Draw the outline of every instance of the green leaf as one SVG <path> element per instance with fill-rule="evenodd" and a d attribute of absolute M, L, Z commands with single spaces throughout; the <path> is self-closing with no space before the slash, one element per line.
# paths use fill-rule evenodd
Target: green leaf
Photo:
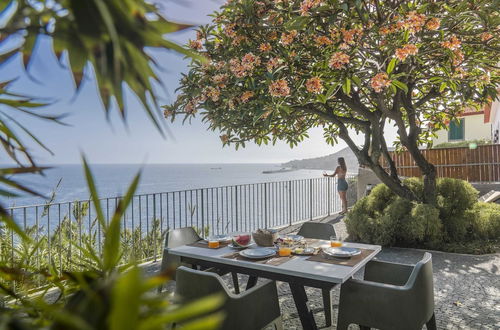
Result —
<path fill-rule="evenodd" d="M 346 95 L 350 95 L 351 87 L 351 80 L 350 78 L 346 78 L 346 79 L 342 87 L 343 91 Z"/>
<path fill-rule="evenodd" d="M 153 321 L 155 322 L 149 322 L 138 328 L 141 330 L 149 330 L 158 329 L 161 325 L 170 324 L 174 322 L 179 322 L 192 319 L 199 315 L 203 315 L 216 310 L 224 303 L 225 297 L 220 294 L 215 294 L 200 299 L 172 310 L 167 314 L 160 316 Z"/>
<path fill-rule="evenodd" d="M 318 94 L 316 98 L 317 98 L 318 102 L 325 104 L 327 102 L 327 98 L 326 96 L 322 94 Z"/>
<path fill-rule="evenodd" d="M 389 63 L 387 67 L 386 73 L 387 72 L 389 74 L 393 71 L 397 63 L 397 59 L 395 58 L 393 58 Z"/>
<path fill-rule="evenodd" d="M 447 87 L 447 83 L 446 82 L 442 82 L 440 85 L 439 90 L 439 92 L 443 92 Z"/>
<path fill-rule="evenodd" d="M 141 307 L 141 300 L 142 292 L 140 283 L 141 279 L 139 268 L 134 266 L 118 279 L 113 288 L 112 293 L 112 300 L 111 311 L 109 317 L 110 330 L 137 329 L 139 322 L 139 315 Z"/>
<path fill-rule="evenodd" d="M 392 80 L 391 83 L 394 86 L 402 90 L 406 93 L 408 92 L 408 88 L 406 84 L 400 81 L 396 80 Z"/>
<path fill-rule="evenodd" d="M 101 204 L 99 198 L 93 175 L 84 156 L 82 156 L 82 160 L 87 184 L 94 206 L 97 215 L 97 219 L 99 222 L 102 228 L 106 228 L 106 223 L 104 215 Z"/>
<path fill-rule="evenodd" d="M 125 195 L 119 202 L 114 214 L 108 226 L 105 234 L 103 256 L 103 265 L 105 271 L 111 271 L 118 265 L 120 257 L 120 245 L 121 223 L 121 219 L 132 199 L 140 180 L 140 171 L 134 178 Z"/>

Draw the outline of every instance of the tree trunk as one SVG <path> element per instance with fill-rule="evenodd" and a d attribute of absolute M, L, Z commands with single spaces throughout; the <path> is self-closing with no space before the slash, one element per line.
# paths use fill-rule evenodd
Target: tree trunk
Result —
<path fill-rule="evenodd" d="M 416 164 L 419 168 L 423 176 L 424 187 L 424 191 L 423 202 L 427 204 L 435 205 L 437 202 L 436 175 L 437 175 L 435 166 L 431 163 L 427 161 L 422 152 L 418 147 L 416 143 L 410 143 L 406 145 L 408 150 L 414 160 Z"/>
<path fill-rule="evenodd" d="M 436 205 L 437 201 L 437 197 L 436 176 L 436 170 L 434 165 L 430 164 L 429 168 L 426 173 L 423 173 L 424 187 L 424 191 L 423 202 L 427 204 Z"/>

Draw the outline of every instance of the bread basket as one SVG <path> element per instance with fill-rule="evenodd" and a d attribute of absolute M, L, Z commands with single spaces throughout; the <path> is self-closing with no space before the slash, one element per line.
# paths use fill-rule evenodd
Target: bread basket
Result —
<path fill-rule="evenodd" d="M 277 231 L 268 229 L 257 229 L 256 231 L 252 233 L 253 240 L 254 240 L 257 245 L 267 247 L 274 246 L 274 242 L 278 239 L 278 235 Z"/>

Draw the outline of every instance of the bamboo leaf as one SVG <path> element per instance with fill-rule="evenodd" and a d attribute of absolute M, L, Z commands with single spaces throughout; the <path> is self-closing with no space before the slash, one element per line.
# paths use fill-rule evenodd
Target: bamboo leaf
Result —
<path fill-rule="evenodd" d="M 97 215 L 97 219 L 99 222 L 102 228 L 106 228 L 106 223 L 104 215 L 95 183 L 93 175 L 88 165 L 86 158 L 82 155 L 82 160 L 87 184 L 93 203 Z"/>

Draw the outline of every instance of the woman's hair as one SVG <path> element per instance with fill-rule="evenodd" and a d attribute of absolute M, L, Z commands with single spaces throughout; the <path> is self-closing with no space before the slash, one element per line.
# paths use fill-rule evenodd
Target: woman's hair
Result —
<path fill-rule="evenodd" d="M 346 160 L 342 157 L 340 157 L 338 158 L 338 162 L 339 166 L 343 169 L 342 170 L 346 172 L 347 171 L 347 167 L 345 161 Z"/>

